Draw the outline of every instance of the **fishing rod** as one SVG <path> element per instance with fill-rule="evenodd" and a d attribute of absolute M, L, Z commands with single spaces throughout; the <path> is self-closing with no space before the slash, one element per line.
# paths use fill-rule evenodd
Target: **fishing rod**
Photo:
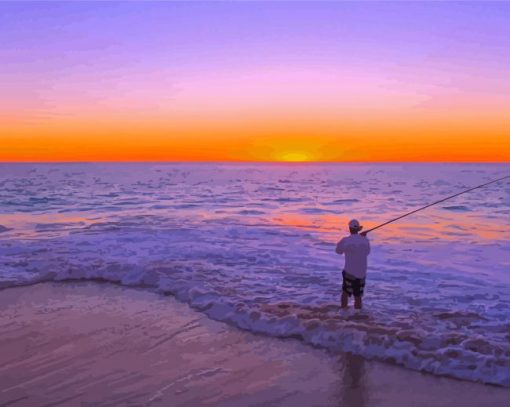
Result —
<path fill-rule="evenodd" d="M 361 233 L 363 236 L 370 232 L 377 229 L 382 227 L 388 224 L 396 221 L 405 217 L 432 206 L 445 201 L 466 193 L 485 186 L 501 181 L 505 179 L 510 178 L 510 174 L 506 176 L 486 183 L 485 183 L 458 193 L 447 197 L 427 205 L 407 213 L 370 229 Z"/>

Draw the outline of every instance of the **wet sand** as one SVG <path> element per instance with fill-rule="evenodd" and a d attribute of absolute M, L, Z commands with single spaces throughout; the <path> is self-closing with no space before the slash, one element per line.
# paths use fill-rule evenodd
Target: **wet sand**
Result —
<path fill-rule="evenodd" d="M 101 283 L 45 283 L 27 287 L 10 288 L 0 291 L 0 406 L 153 406 L 354 406 L 358 407 L 381 406 L 507 406 L 510 399 L 510 389 L 501 388 L 433 376 L 363 359 L 349 354 L 334 356 L 322 350 L 309 347 L 296 340 L 271 338 L 245 332 L 212 320 L 169 297 L 142 290 Z"/>

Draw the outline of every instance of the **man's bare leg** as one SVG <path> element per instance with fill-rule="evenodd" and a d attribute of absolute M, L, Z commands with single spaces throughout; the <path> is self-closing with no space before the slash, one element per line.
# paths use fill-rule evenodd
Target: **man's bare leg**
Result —
<path fill-rule="evenodd" d="M 361 309 L 362 307 L 362 297 L 360 296 L 355 296 L 354 299 L 354 305 L 356 309 Z"/>
<path fill-rule="evenodd" d="M 347 308 L 348 306 L 348 294 L 342 291 L 341 300 L 341 308 Z"/>

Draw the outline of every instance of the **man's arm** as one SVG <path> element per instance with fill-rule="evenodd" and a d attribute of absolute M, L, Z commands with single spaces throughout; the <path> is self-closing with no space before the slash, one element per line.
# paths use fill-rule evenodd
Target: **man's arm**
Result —
<path fill-rule="evenodd" d="M 337 244 L 336 249 L 336 253 L 338 254 L 342 254 L 344 253 L 343 240 L 344 239 L 340 240 Z"/>

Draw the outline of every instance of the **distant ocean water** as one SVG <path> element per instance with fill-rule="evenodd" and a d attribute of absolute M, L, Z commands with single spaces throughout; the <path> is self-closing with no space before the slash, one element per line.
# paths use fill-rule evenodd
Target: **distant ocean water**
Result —
<path fill-rule="evenodd" d="M 76 279 L 102 279 L 170 294 L 212 317 L 248 330 L 275 336 L 291 337 L 338 352 L 349 351 L 360 355 L 427 372 L 510 387 L 510 182 L 501 182 L 451 200 L 369 234 L 372 246 L 363 312 L 338 310 L 343 259 L 334 252 L 336 242 L 347 233 L 346 222 L 354 216 L 369 228 L 432 201 L 510 173 L 509 164 L 141 164 L 0 164 L 0 287 Z"/>

